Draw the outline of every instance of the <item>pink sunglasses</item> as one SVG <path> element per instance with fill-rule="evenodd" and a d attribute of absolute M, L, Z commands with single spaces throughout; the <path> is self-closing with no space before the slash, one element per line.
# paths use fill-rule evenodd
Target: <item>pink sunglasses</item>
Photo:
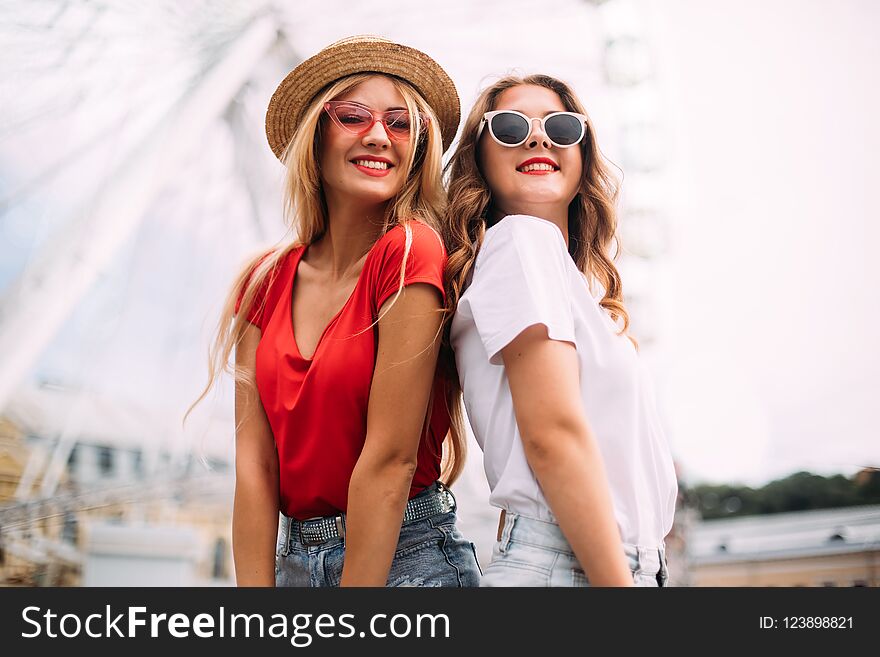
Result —
<path fill-rule="evenodd" d="M 351 101 L 329 101 L 324 103 L 324 109 L 336 125 L 349 133 L 359 135 L 367 133 L 377 121 L 381 123 L 389 138 L 395 140 L 408 139 L 412 128 L 412 123 L 409 111 L 405 109 L 396 109 L 380 112 Z M 428 117 L 418 112 L 418 129 L 422 131 L 428 122 Z"/>

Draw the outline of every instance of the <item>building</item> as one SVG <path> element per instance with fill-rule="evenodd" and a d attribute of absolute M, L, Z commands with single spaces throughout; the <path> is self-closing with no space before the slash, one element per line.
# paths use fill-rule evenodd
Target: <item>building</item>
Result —
<path fill-rule="evenodd" d="M 691 527 L 688 544 L 691 586 L 880 586 L 880 505 L 863 506 L 743 517 L 699 522 Z"/>
<path fill-rule="evenodd" d="M 233 582 L 231 547 L 232 474 L 222 445 L 206 443 L 206 451 L 184 445 L 181 436 L 162 431 L 146 410 L 86 393 L 74 393 L 45 387 L 20 391 L 0 422 L 0 585 L 141 585 L 147 570 L 154 585 L 227 585 Z M 123 578 L 125 574 L 141 576 L 141 580 Z"/>

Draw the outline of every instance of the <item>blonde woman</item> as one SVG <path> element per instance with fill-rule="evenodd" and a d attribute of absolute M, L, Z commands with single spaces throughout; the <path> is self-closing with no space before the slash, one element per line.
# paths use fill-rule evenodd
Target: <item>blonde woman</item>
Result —
<path fill-rule="evenodd" d="M 270 147 L 287 168 L 285 206 L 296 240 L 255 259 L 244 268 L 230 293 L 214 347 L 212 377 L 235 351 L 236 393 L 236 481 L 233 517 L 234 561 L 238 585 L 319 586 L 476 586 L 479 575 L 473 545 L 462 538 L 455 527 L 455 499 L 441 479 L 441 457 L 446 436 L 450 453 L 442 477 L 450 485 L 461 468 L 461 428 L 451 421 L 446 401 L 452 390 L 437 363 L 444 304 L 443 272 L 447 255 L 437 229 L 444 199 L 440 181 L 442 152 L 455 134 L 459 117 L 458 97 L 449 76 L 432 59 L 417 50 L 376 37 L 363 36 L 338 41 L 300 64 L 282 81 L 271 100 L 265 120 Z"/>
<path fill-rule="evenodd" d="M 501 509 L 498 539 L 481 584 L 485 586 L 664 586 L 667 578 L 664 538 L 671 528 L 677 489 L 672 462 L 634 342 L 627 335 L 628 317 L 610 250 L 615 241 L 616 183 L 602 157 L 583 107 L 567 84 L 542 74 L 523 78 L 507 76 L 483 91 L 467 119 L 459 144 L 449 164 L 449 201 L 444 228 L 449 257 L 447 291 L 450 305 L 458 304 L 449 332 L 468 416 L 483 451 L 492 504 Z"/>

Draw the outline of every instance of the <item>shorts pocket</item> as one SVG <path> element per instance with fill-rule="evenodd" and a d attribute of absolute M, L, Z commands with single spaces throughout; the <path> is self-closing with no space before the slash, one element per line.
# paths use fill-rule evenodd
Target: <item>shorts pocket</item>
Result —
<path fill-rule="evenodd" d="M 424 539 L 417 542 L 412 542 L 398 547 L 394 554 L 395 559 L 408 556 L 428 548 L 439 547 L 442 543 L 442 537 L 433 537 L 426 540 Z"/>
<path fill-rule="evenodd" d="M 550 573 L 545 569 L 527 563 L 504 560 L 494 560 L 490 563 L 481 579 L 480 587 L 548 587 L 550 583 Z"/>
<path fill-rule="evenodd" d="M 473 553 L 475 562 L 477 566 L 478 571 L 481 577 L 483 575 L 483 571 L 478 559 L 476 547 L 474 543 L 470 542 L 471 549 Z"/>
<path fill-rule="evenodd" d="M 589 581 L 584 571 L 579 569 L 572 569 L 571 573 L 572 577 L 571 585 L 574 587 L 589 587 L 590 585 Z"/>
<path fill-rule="evenodd" d="M 389 573 L 387 585 L 393 587 L 409 586 L 426 587 L 459 587 L 463 585 L 461 569 L 456 559 L 450 559 L 443 538 L 439 538 L 417 544 L 397 553 L 394 559 Z"/>

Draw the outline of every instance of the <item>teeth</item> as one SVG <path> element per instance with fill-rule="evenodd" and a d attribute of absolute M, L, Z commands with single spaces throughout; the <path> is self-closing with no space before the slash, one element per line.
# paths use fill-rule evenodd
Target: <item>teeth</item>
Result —
<path fill-rule="evenodd" d="M 385 170 L 389 168 L 388 163 L 369 160 L 355 160 L 355 164 L 369 168 L 381 170 Z"/>
<path fill-rule="evenodd" d="M 552 165 L 544 163 L 533 163 L 520 168 L 519 170 L 523 172 L 538 171 L 554 171 L 555 169 Z"/>

